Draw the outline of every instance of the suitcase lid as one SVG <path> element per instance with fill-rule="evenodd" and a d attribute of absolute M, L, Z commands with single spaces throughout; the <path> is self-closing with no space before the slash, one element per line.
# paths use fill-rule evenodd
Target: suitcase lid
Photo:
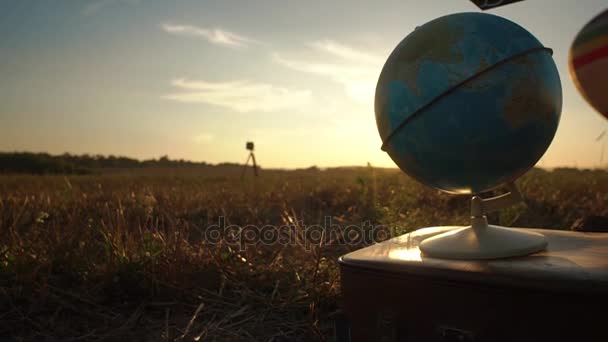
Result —
<path fill-rule="evenodd" d="M 451 260 L 426 257 L 420 252 L 419 245 L 425 238 L 463 227 L 436 227 L 422 229 L 346 254 L 340 258 L 341 268 L 358 268 L 395 275 L 415 275 L 459 282 L 488 284 L 552 290 L 579 291 L 593 293 L 598 292 L 608 294 L 608 233 L 589 233 L 540 229 L 528 229 L 545 235 L 549 244 L 545 251 L 522 257 L 488 260 Z"/>

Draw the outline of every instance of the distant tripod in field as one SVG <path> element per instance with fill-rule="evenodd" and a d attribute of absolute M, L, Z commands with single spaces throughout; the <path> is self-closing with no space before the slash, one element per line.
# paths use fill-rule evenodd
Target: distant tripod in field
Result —
<path fill-rule="evenodd" d="M 604 130 L 595 140 L 597 142 L 601 142 L 601 146 L 599 164 L 599 168 L 603 168 L 604 166 L 604 157 L 606 146 L 606 135 L 608 131 L 608 130 Z"/>
<path fill-rule="evenodd" d="M 250 159 L 252 160 L 252 165 L 254 173 L 254 174 L 257 178 L 258 175 L 258 171 L 255 157 L 254 152 L 254 143 L 252 142 L 247 142 L 246 145 L 246 149 L 250 151 L 250 152 L 245 164 L 244 164 L 241 176 L 241 180 L 244 176 Z"/>

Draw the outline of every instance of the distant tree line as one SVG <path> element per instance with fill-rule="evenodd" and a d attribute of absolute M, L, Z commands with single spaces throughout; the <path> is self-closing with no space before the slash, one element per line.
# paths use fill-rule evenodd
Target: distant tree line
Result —
<path fill-rule="evenodd" d="M 0 173 L 59 174 L 84 174 L 91 173 L 98 169 L 127 168 L 162 167 L 195 167 L 214 166 L 205 162 L 194 162 L 181 159 L 177 160 L 172 160 L 167 156 L 163 156 L 158 159 L 150 159 L 141 161 L 136 159 L 120 156 L 108 155 L 110 156 L 96 155 L 74 155 L 66 153 L 61 155 L 51 155 L 47 153 L 13 152 L 0 152 Z M 227 163 L 223 163 L 218 166 L 238 166 L 238 164 Z"/>

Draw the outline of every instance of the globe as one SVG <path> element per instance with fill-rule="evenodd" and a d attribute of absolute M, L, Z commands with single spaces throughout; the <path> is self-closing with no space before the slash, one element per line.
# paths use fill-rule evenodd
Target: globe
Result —
<path fill-rule="evenodd" d="M 570 72 L 575 84 L 580 92 L 592 107 L 593 107 L 606 118 L 608 118 L 608 91 L 606 87 L 608 84 L 608 9 L 597 16 L 584 26 L 575 39 L 570 50 L 569 59 Z"/>
<path fill-rule="evenodd" d="M 531 168 L 539 161 L 552 141 L 559 123 L 562 104 L 561 83 L 551 50 L 546 48 L 531 34 L 519 25 L 498 16 L 480 13 L 459 13 L 441 17 L 419 27 L 401 41 L 390 55 L 381 72 L 375 93 L 375 113 L 378 130 L 383 143 L 382 148 L 404 172 L 426 185 L 451 193 L 481 193 L 513 181 Z"/>

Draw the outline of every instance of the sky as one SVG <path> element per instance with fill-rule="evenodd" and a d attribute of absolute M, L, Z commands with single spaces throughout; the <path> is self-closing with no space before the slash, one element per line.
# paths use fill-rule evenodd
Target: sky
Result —
<path fill-rule="evenodd" d="M 138 0 L 0 0 L 0 151 L 30 151 L 35 152 L 120 155 L 143 159 L 162 157 L 212 162 L 246 162 L 245 141 L 255 141 L 257 161 L 264 167 L 283 168 L 354 165 L 395 166 L 382 150 L 373 112 L 374 91 L 383 63 L 396 45 L 416 27 L 442 15 L 479 10 L 468 0 L 387 0 L 369 1 L 347 0 L 220 0 L 172 1 Z M 602 143 L 596 139 L 608 126 L 608 122 L 591 108 L 577 92 L 568 73 L 567 55 L 573 38 L 588 21 L 608 7 L 605 0 L 528 0 L 489 11 L 518 23 L 534 34 L 545 46 L 553 48 L 564 91 L 563 113 L 556 137 L 538 166 L 599 167 Z"/>

